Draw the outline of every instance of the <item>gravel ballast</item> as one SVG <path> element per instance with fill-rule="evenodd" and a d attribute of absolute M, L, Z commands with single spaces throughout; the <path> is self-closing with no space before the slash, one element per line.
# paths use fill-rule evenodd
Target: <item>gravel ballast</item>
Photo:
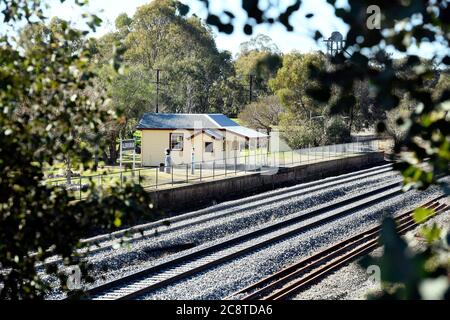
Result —
<path fill-rule="evenodd" d="M 369 279 L 369 273 L 356 262 L 353 262 L 348 265 L 331 274 L 322 281 L 312 286 L 306 290 L 292 297 L 293 300 L 362 300 L 366 299 L 368 294 L 374 294 L 378 293 L 380 289 L 378 284 Z M 424 249 L 423 241 L 418 240 L 417 234 L 420 227 L 418 227 L 406 233 L 404 237 L 406 238 L 411 250 L 415 252 L 419 252 Z M 425 224 L 430 225 L 435 223 L 447 231 L 450 225 L 450 214 L 447 212 L 431 219 Z M 375 257 L 380 257 L 383 251 L 382 248 L 378 248 L 369 255 Z M 448 199 L 446 203 L 450 203 Z"/>
<path fill-rule="evenodd" d="M 266 198 L 255 203 L 252 209 L 234 212 L 228 215 L 196 224 L 191 223 L 201 218 L 205 220 L 210 215 L 219 215 L 224 212 L 220 211 L 183 222 L 191 225 L 171 231 L 171 227 L 163 227 L 168 231 L 156 235 L 152 232 L 144 238 L 133 242 L 121 248 L 106 250 L 90 256 L 89 260 L 105 279 L 114 279 L 119 269 L 121 274 L 135 271 L 137 267 L 142 268 L 162 262 L 177 255 L 172 252 L 166 253 L 155 253 L 155 249 L 187 243 L 195 243 L 196 247 L 187 251 L 194 251 L 205 244 L 209 244 L 242 234 L 258 228 L 267 223 L 272 223 L 285 219 L 291 215 L 302 210 L 315 208 L 320 205 L 332 203 L 358 194 L 369 188 L 374 188 L 395 181 L 399 177 L 391 171 L 335 186 L 329 189 L 318 190 L 304 195 L 295 196 L 295 193 L 290 197 L 281 201 L 266 204 L 271 198 L 269 192 Z M 240 210 L 239 205 L 222 211 Z M 285 188 L 287 193 L 291 188 Z M 306 192 L 302 189 L 301 193 Z"/>
<path fill-rule="evenodd" d="M 323 249 L 336 242 L 363 230 L 375 226 L 384 215 L 396 212 L 402 212 L 415 208 L 418 204 L 426 202 L 430 198 L 436 196 L 439 191 L 435 188 L 424 192 L 415 192 L 411 191 L 379 204 L 318 228 L 309 231 L 249 255 L 225 264 L 203 273 L 182 281 L 167 288 L 162 289 L 146 296 L 145 299 L 222 299 L 242 288 L 251 284 L 319 250 Z"/>
<path fill-rule="evenodd" d="M 288 218 L 302 212 L 308 212 L 316 209 L 401 180 L 400 176 L 392 171 L 380 169 L 380 173 L 372 176 L 359 177 L 345 182 L 332 184 L 327 188 L 321 188 L 317 182 L 312 186 L 298 189 L 298 186 L 280 189 L 256 196 L 254 201 L 237 200 L 215 206 L 217 211 L 207 210 L 187 214 L 185 219 L 181 218 L 168 227 L 159 227 L 156 235 L 154 230 L 146 231 L 145 236 L 130 242 L 127 246 L 116 249 L 105 249 L 89 255 L 87 260 L 93 265 L 97 284 L 112 280 L 202 248 Z M 395 213 L 401 213 L 413 208 L 438 194 L 439 190 L 433 188 L 425 192 L 410 191 L 373 206 L 344 217 L 340 219 L 305 232 L 263 249 L 214 268 L 147 295 L 144 299 L 222 299 L 230 294 L 267 276 L 296 261 L 347 237 L 377 224 L 383 216 Z M 155 249 L 194 242 L 195 248 L 179 251 L 155 251 Z M 55 292 L 49 298 L 61 298 L 60 294 Z M 328 179 L 324 179 L 323 183 L 330 184 Z"/>

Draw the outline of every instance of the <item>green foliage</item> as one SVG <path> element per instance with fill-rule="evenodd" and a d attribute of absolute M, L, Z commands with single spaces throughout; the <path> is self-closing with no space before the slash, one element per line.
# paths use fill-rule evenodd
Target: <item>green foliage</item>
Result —
<path fill-rule="evenodd" d="M 332 144 L 347 143 L 351 141 L 351 136 L 349 127 L 341 117 L 334 117 L 327 122 L 326 129 L 326 134 L 325 138 L 326 140 L 325 144 Z"/>
<path fill-rule="evenodd" d="M 116 30 L 104 36 L 97 41 L 96 57 L 99 61 L 99 72 L 100 76 L 97 80 L 97 86 L 108 92 L 112 99 L 111 108 L 122 116 L 120 123 L 108 123 L 103 127 L 102 135 L 109 147 L 103 155 L 104 161 L 112 165 L 117 161 L 118 150 L 115 142 L 119 136 L 130 136 L 133 131 L 132 127 L 142 116 L 145 112 L 155 112 L 158 101 L 160 112 L 204 113 L 209 112 L 236 114 L 245 101 L 244 91 L 239 82 L 233 79 L 233 68 L 230 53 L 218 51 L 211 30 L 197 17 L 187 17 L 182 14 L 183 6 L 180 2 L 173 0 L 157 0 L 138 8 L 133 17 L 122 14 L 116 19 Z M 123 51 L 120 72 L 116 74 L 109 64 L 113 48 Z M 157 94 L 157 69 L 160 70 L 159 94 Z M 112 81 L 104 81 L 111 77 Z"/>
<path fill-rule="evenodd" d="M 330 114 L 349 114 L 350 120 L 349 129 L 352 129 L 355 111 L 366 110 L 368 105 L 384 111 L 396 110 L 405 97 L 416 104 L 411 112 L 394 121 L 406 131 L 397 141 L 394 150 L 399 161 L 396 166 L 402 173 L 406 187 L 425 189 L 432 184 L 440 184 L 446 194 L 450 194 L 450 188 L 447 183 L 438 181 L 438 177 L 449 174 L 450 152 L 450 119 L 448 115 L 450 108 L 450 90 L 448 78 L 450 31 L 450 7 L 447 1 L 362 1 L 350 0 L 345 10 L 335 1 L 327 1 L 334 9 L 335 15 L 348 26 L 344 50 L 331 59 L 331 65 L 324 69 L 310 62 L 307 80 L 319 84 L 307 93 L 319 103 L 330 103 Z M 383 281 L 388 284 L 383 293 L 383 298 L 409 299 L 450 297 L 448 281 L 448 244 L 432 245 L 423 253 L 411 254 L 402 238 L 396 233 L 394 220 L 389 219 L 384 223 L 382 241 L 386 251 L 379 261 L 370 261 L 364 265 L 375 263 L 381 266 Z M 297 1 L 276 18 L 272 18 L 275 12 L 282 11 L 280 2 L 270 3 L 266 11 L 259 8 L 260 1 L 242 1 L 242 12 L 256 24 L 272 23 L 276 21 L 288 22 L 289 17 L 300 9 L 301 2 Z M 300 112 L 307 113 L 307 106 L 315 103 L 304 103 L 303 81 L 298 82 L 288 73 L 284 75 L 286 85 L 272 84 L 282 101 L 292 112 L 297 105 L 304 108 Z M 425 61 L 407 50 L 413 46 L 419 47 L 426 42 L 432 49 L 432 61 Z M 373 18 L 367 12 L 368 7 L 375 4 L 380 7 L 380 25 L 371 27 L 368 23 Z M 387 53 L 387 49 L 406 54 L 402 64 L 396 61 Z M 220 20 L 211 24 L 228 33 L 233 31 L 233 20 L 225 27 Z M 436 239 L 439 232 L 433 227 L 426 232 L 428 241 Z M 245 24 L 243 31 L 251 35 L 253 27 Z M 377 127 L 381 133 L 388 127 L 381 121 Z M 362 90 L 355 94 L 355 86 L 358 82 L 363 84 Z M 319 41 L 323 35 L 317 30 L 313 38 Z M 382 120 L 378 111 L 372 114 Z M 441 73 L 437 84 L 435 76 Z M 285 61 L 278 75 L 286 66 Z M 209 0 L 204 1 L 208 9 Z M 289 83 L 293 83 L 293 88 L 289 88 Z M 285 24 L 289 31 L 293 29 Z M 369 104 L 364 97 L 369 97 Z M 428 166 L 421 166 L 426 161 Z"/>
<path fill-rule="evenodd" d="M 269 84 L 269 80 L 274 77 L 281 66 L 282 62 L 282 57 L 278 54 L 265 51 L 261 51 L 253 50 L 255 51 L 250 51 L 244 54 L 239 55 L 235 62 L 236 74 L 241 80 L 242 86 L 248 86 L 249 77 L 253 75 L 252 91 L 255 96 L 267 95 L 270 91 Z"/>
<path fill-rule="evenodd" d="M 145 83 L 156 82 L 156 74 L 155 69 L 161 69 L 161 90 L 159 100 L 162 110 L 169 112 L 177 112 L 198 113 L 207 112 L 210 107 L 211 95 L 221 93 L 217 90 L 213 90 L 215 85 L 230 76 L 232 71 L 231 58 L 228 53 L 218 53 L 212 32 L 196 16 L 186 17 L 180 14 L 180 2 L 172 0 L 158 0 L 138 8 L 130 24 L 130 30 L 123 40 L 126 47 L 125 60 L 126 65 L 139 71 L 140 83 L 145 79 L 153 79 Z M 156 97 L 153 92 L 152 99 L 145 99 L 146 105 L 154 110 L 156 103 Z M 128 80 L 135 83 L 137 79 Z"/>
<path fill-rule="evenodd" d="M 277 96 L 268 96 L 262 98 L 257 101 L 247 105 L 244 109 L 239 115 L 240 122 L 249 127 L 257 129 L 263 129 L 269 134 L 273 126 L 277 126 L 281 115 L 284 110 Z"/>
<path fill-rule="evenodd" d="M 331 144 L 347 143 L 351 141 L 350 131 L 344 120 L 339 117 L 334 117 L 328 120 L 322 118 L 318 118 L 309 120 L 305 120 L 297 115 L 295 115 L 288 112 L 281 115 L 280 128 L 289 146 L 294 149 L 304 148 L 310 146 L 314 147 L 317 146 Z"/>
<path fill-rule="evenodd" d="M 448 244 L 441 236 L 441 232 L 438 227 L 434 224 L 430 227 L 423 227 L 421 232 L 429 243 L 429 247 L 425 251 L 419 252 L 415 252 L 410 248 L 405 240 L 397 234 L 395 221 L 390 218 L 383 221 L 380 244 L 384 246 L 384 254 L 378 258 L 367 256 L 360 263 L 365 268 L 376 264 L 380 269 L 381 273 L 381 284 L 382 292 L 371 294 L 368 298 L 375 299 L 439 299 L 448 298 L 450 294 L 450 290 L 448 284 L 447 271 L 450 266 L 448 258 Z"/>
<path fill-rule="evenodd" d="M 263 34 L 259 34 L 247 41 L 240 44 L 240 51 L 239 56 L 246 55 L 252 52 L 262 52 L 274 54 L 281 54 L 276 44 L 272 40 L 269 36 Z"/>
<path fill-rule="evenodd" d="M 272 93 L 269 87 L 269 80 L 275 77 L 277 72 L 282 67 L 282 56 L 279 51 L 277 46 L 273 42 L 271 38 L 265 35 L 260 34 L 255 37 L 252 37 L 249 41 L 245 42 L 240 45 L 240 50 L 234 63 L 237 77 L 240 79 L 242 86 L 249 86 L 250 76 L 252 77 L 252 97 L 264 96 Z"/>
<path fill-rule="evenodd" d="M 68 161 L 76 168 L 96 170 L 96 164 L 93 160 L 96 150 L 104 150 L 105 146 L 96 138 L 105 122 L 117 121 L 113 112 L 109 111 L 110 101 L 100 91 L 95 100 L 85 92 L 95 86 L 96 75 L 90 63 L 96 50 L 96 42 L 85 37 L 86 33 L 71 28 L 67 22 L 54 19 L 49 25 L 42 22 L 28 23 L 27 18 L 34 13 L 35 18 L 41 16 L 40 1 L 1 1 L 5 22 L 12 21 L 24 25 L 20 39 L 0 37 L 0 232 L 1 298 L 14 299 L 42 298 L 49 289 L 36 270 L 36 265 L 52 255 L 60 255 L 68 265 L 78 263 L 78 257 L 74 250 L 81 247 L 80 239 L 96 232 L 106 232 L 126 223 L 132 223 L 153 213 L 148 206 L 150 198 L 139 186 L 128 185 L 123 188 L 113 186 L 104 191 L 97 190 L 92 182 L 85 190 L 87 197 L 85 201 L 78 202 L 63 188 L 48 187 L 42 184 L 44 167 L 59 162 Z M 92 30 L 101 22 L 95 17 L 88 17 Z M 58 274 L 56 267 L 46 270 L 51 274 Z M 36 35 L 33 42 L 29 35 Z M 83 142 L 78 140 L 83 135 Z"/>
<path fill-rule="evenodd" d="M 313 121 L 304 121 L 294 114 L 287 112 L 281 116 L 280 124 L 280 128 L 282 132 L 282 135 L 286 140 L 290 148 L 295 149 L 318 146 L 324 144 L 325 138 L 323 122 Z"/>
<path fill-rule="evenodd" d="M 326 106 L 322 103 L 318 103 L 307 95 L 307 91 L 313 89 L 320 89 L 318 82 L 311 81 L 311 76 L 309 67 L 310 63 L 318 68 L 324 68 L 326 64 L 326 59 L 324 55 L 320 53 L 309 53 L 305 54 L 295 53 L 284 55 L 283 59 L 282 68 L 278 70 L 276 77 L 269 82 L 270 87 L 279 97 L 285 108 L 292 113 L 301 114 L 303 118 L 309 118 L 311 112 L 315 114 L 322 114 Z"/>
<path fill-rule="evenodd" d="M 421 234 L 429 244 L 431 244 L 437 241 L 441 238 L 442 234 L 442 231 L 440 227 L 435 223 L 432 223 L 434 224 L 430 227 L 427 226 L 423 226 L 421 230 Z"/>
<path fill-rule="evenodd" d="M 420 208 L 415 209 L 413 213 L 413 217 L 416 223 L 419 223 L 417 224 L 424 222 L 428 217 L 432 215 L 434 211 L 431 209 L 424 208 L 420 207 Z"/>
<path fill-rule="evenodd" d="M 307 93 L 320 102 L 329 102 L 331 114 L 339 114 L 348 109 L 352 115 L 359 101 L 353 94 L 355 83 L 362 81 L 367 83 L 372 94 L 373 104 L 384 110 L 392 110 L 398 106 L 404 93 L 408 93 L 419 105 L 410 117 L 410 123 L 404 140 L 396 146 L 396 152 L 408 150 L 401 153 L 403 162 L 397 168 L 402 171 L 411 166 L 416 166 L 417 170 L 426 170 L 416 165 L 428 158 L 431 165 L 432 182 L 436 184 L 436 176 L 449 173 L 449 121 L 448 117 L 450 90 L 446 87 L 440 95 L 430 92 L 429 87 L 433 85 L 436 73 L 435 65 L 450 65 L 450 57 L 438 48 L 449 48 L 449 7 L 446 1 L 426 2 L 414 1 L 410 4 L 405 2 L 378 2 L 382 13 L 380 28 L 368 28 L 366 24 L 369 17 L 366 10 L 374 1 L 349 1 L 348 9 L 341 9 L 335 1 L 331 1 L 336 16 L 349 26 L 343 51 L 331 60 L 331 65 L 325 69 L 311 61 L 307 79 L 314 84 L 319 84 Z M 289 72 L 283 75 L 287 64 L 291 68 L 305 70 L 300 63 L 288 63 L 284 61 L 280 77 L 288 79 L 280 84 L 274 83 L 272 88 L 277 91 L 283 103 L 292 110 L 298 105 L 303 113 L 311 103 L 305 103 L 303 81 L 298 81 L 301 75 L 294 71 L 292 78 Z M 250 19 L 254 18 L 256 24 L 272 23 L 276 21 L 287 22 L 289 17 L 300 8 L 300 0 L 283 11 L 281 3 L 271 3 L 265 11 L 258 7 L 259 1 L 242 1 L 242 12 Z M 406 51 L 410 46 L 419 45 L 425 41 L 437 48 L 433 53 L 432 63 L 425 62 L 415 55 Z M 389 50 L 395 50 L 405 54 L 404 63 L 398 65 L 386 51 L 389 45 Z M 430 185 L 430 180 L 414 180 L 418 187 Z M 251 34 L 253 27 L 246 25 L 243 31 Z M 227 33 L 232 31 L 233 19 L 227 27 Z M 314 37 L 318 41 L 322 36 L 317 30 Z M 224 30 L 220 24 L 210 23 L 219 27 L 219 31 Z M 421 16 L 420 22 L 415 20 L 415 16 Z M 386 125 L 379 125 L 379 129 L 385 129 Z M 335 94 L 330 94 L 330 90 L 335 90 Z M 208 8 L 209 0 L 204 1 Z M 419 175 L 419 179 L 428 175 Z M 276 18 L 268 18 L 269 11 L 271 16 Z M 281 13 L 277 18 L 276 11 Z M 291 82 L 293 88 L 288 87 Z M 285 24 L 290 31 L 290 26 Z"/>

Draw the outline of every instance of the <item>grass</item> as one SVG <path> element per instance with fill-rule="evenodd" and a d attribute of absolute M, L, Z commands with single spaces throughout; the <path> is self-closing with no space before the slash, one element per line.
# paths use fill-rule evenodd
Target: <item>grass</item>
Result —
<path fill-rule="evenodd" d="M 242 126 L 243 125 L 242 121 L 238 118 L 230 118 L 231 120 Z"/>
<path fill-rule="evenodd" d="M 216 166 L 213 171 L 212 162 L 207 163 L 203 163 L 201 171 L 198 166 L 193 173 L 182 166 L 175 167 L 172 173 L 161 172 L 158 168 L 140 168 L 134 171 L 129 169 L 132 163 L 132 154 L 125 154 L 123 159 L 124 169 L 122 173 L 123 181 L 128 182 L 139 183 L 145 188 L 169 188 L 178 185 L 197 182 L 223 178 L 227 175 L 235 176 L 234 162 L 234 158 L 228 159 L 228 169 L 225 171 L 220 160 L 216 161 Z M 318 149 L 307 151 L 306 150 L 296 151 L 276 152 L 267 154 L 265 148 L 261 148 L 256 150 L 248 150 L 242 151 L 237 159 L 238 166 L 242 171 L 242 165 L 246 164 L 249 171 L 258 167 L 255 163 L 255 152 L 256 154 L 256 163 L 271 167 L 296 165 L 317 162 L 324 160 L 341 158 L 356 155 L 356 153 L 347 151 L 337 153 L 331 148 L 325 147 L 324 151 Z M 72 178 L 72 183 L 76 185 L 81 182 L 82 185 L 91 183 L 91 181 L 103 188 L 121 183 L 118 164 L 114 166 L 102 166 L 95 173 L 87 170 L 81 173 L 81 179 L 77 177 Z M 47 169 L 46 174 L 61 171 L 65 167 L 61 163 Z M 47 183 L 57 185 L 66 183 L 64 178 L 46 179 Z M 72 191 L 75 196 L 85 197 L 87 193 L 78 191 Z M 141 159 L 140 155 L 136 155 L 136 163 L 140 164 Z M 236 174 L 246 174 L 238 169 Z"/>

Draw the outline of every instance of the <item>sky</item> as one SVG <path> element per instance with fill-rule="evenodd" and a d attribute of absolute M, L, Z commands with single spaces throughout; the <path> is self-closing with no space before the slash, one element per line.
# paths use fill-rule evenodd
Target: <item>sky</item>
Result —
<path fill-rule="evenodd" d="M 333 31 L 338 31 L 345 35 L 349 28 L 341 20 L 335 17 L 333 7 L 324 0 L 303 0 L 299 11 L 295 12 L 289 19 L 294 28 L 294 32 L 288 32 L 284 26 L 278 23 L 271 25 L 257 25 L 254 29 L 253 37 L 260 33 L 270 36 L 282 53 L 287 53 L 292 51 L 307 52 L 314 50 L 326 51 L 325 45 L 321 39 L 317 42 L 313 40 L 312 36 L 317 29 L 328 39 Z M 62 4 L 60 0 L 47 0 L 50 8 L 45 11 L 48 18 L 55 16 L 73 22 L 74 26 L 81 29 L 87 29 L 82 16 L 85 12 L 95 13 L 103 20 L 103 24 L 93 36 L 99 37 L 110 31 L 114 31 L 114 21 L 119 14 L 126 13 L 132 17 L 137 8 L 153 0 L 90 0 L 88 6 L 81 7 L 75 4 L 75 0 L 65 0 Z M 215 27 L 212 28 L 216 38 L 216 43 L 219 50 L 226 50 L 232 52 L 234 56 L 239 52 L 240 43 L 250 40 L 251 36 L 246 35 L 242 32 L 246 17 L 241 7 L 241 0 L 210 0 L 210 8 L 213 13 L 222 13 L 225 9 L 237 14 L 234 22 L 235 30 L 231 35 L 219 33 Z M 425 43 L 419 48 L 413 46 L 407 52 L 430 59 L 436 51 L 441 57 L 446 55 L 448 48 L 435 46 Z M 191 7 L 190 14 L 195 14 L 201 18 L 206 18 L 207 14 L 206 9 L 200 0 L 179 0 Z M 282 10 L 291 4 L 294 0 L 259 0 L 263 7 L 270 1 L 279 1 Z M 344 8 L 347 4 L 347 0 L 337 0 L 337 5 Z M 400 58 L 403 54 L 393 52 L 395 58 Z M 313 18 L 308 19 L 304 16 L 310 13 L 314 14 Z M 0 31 L 5 31 L 5 26 L 0 25 Z M 10 32 L 6 27 L 6 33 Z"/>
<path fill-rule="evenodd" d="M 268 35 L 282 52 L 286 53 L 295 50 L 302 52 L 320 49 L 325 50 L 322 43 L 317 44 L 312 38 L 313 32 L 317 29 L 327 37 L 334 31 L 347 32 L 347 26 L 334 16 L 332 7 L 323 0 L 304 0 L 300 10 L 291 16 L 290 21 L 294 28 L 294 32 L 287 32 L 285 27 L 278 23 L 271 26 L 267 25 L 259 25 L 255 27 L 253 35 L 260 33 Z M 74 21 L 77 26 L 83 21 L 82 14 L 86 9 L 102 18 L 104 22 L 101 28 L 96 32 L 95 36 L 100 36 L 114 29 L 114 22 L 116 17 L 125 11 L 131 17 L 139 6 L 149 3 L 152 0 L 91 0 L 88 8 L 81 8 L 74 4 L 74 0 L 69 0 L 61 4 L 59 0 L 50 0 L 51 7 L 48 12 L 48 16 L 56 16 L 63 19 Z M 243 42 L 248 41 L 251 37 L 243 33 L 242 28 L 245 22 L 245 15 L 236 17 L 235 31 L 230 35 L 220 33 L 213 27 L 217 45 L 220 50 L 227 50 L 235 54 L 239 51 L 239 45 Z M 243 13 L 241 7 L 241 0 L 211 0 L 211 11 L 219 13 L 225 8 L 235 13 Z M 190 6 L 191 10 L 189 14 L 195 14 L 204 19 L 207 13 L 203 4 L 198 0 L 182 0 L 182 2 Z M 281 5 L 291 5 L 292 0 L 280 0 Z M 310 19 L 303 17 L 308 13 L 313 13 L 314 17 Z"/>

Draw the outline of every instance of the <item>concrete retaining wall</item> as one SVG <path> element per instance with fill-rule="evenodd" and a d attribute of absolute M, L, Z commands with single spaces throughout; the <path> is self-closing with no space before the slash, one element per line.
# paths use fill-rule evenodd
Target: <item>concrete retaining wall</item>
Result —
<path fill-rule="evenodd" d="M 183 211 L 203 207 L 215 203 L 281 187 L 337 175 L 363 169 L 384 162 L 384 153 L 370 153 L 352 157 L 320 162 L 288 168 L 280 168 L 275 174 L 267 175 L 256 173 L 243 176 L 232 177 L 225 179 L 195 184 L 176 188 L 152 191 L 150 193 L 153 200 L 154 208 L 167 213 L 170 211 Z"/>

